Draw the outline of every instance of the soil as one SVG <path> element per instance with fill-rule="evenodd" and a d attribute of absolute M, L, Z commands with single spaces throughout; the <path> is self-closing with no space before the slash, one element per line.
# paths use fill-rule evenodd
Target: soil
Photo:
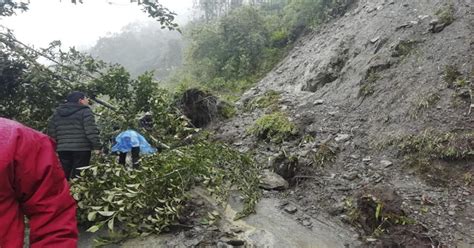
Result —
<path fill-rule="evenodd" d="M 364 246 L 395 247 L 421 247 L 425 246 L 474 247 L 474 188 L 469 175 L 474 174 L 474 149 L 472 140 L 467 142 L 470 155 L 459 161 L 433 160 L 429 163 L 441 170 L 429 170 L 421 174 L 414 168 L 410 168 L 395 146 L 380 146 L 394 138 L 425 132 L 448 133 L 473 132 L 474 120 L 472 111 L 473 73 L 472 52 L 474 20 L 471 1 L 453 1 L 455 22 L 433 30 L 430 23 L 437 22 L 436 12 L 448 6 L 448 1 L 414 1 L 360 0 L 351 6 L 347 13 L 301 38 L 283 61 L 254 87 L 244 94 L 238 105 L 240 111 L 237 117 L 211 126 L 219 138 L 243 152 L 253 152 L 262 168 L 272 168 L 267 162 L 283 153 L 298 158 L 291 189 L 272 193 L 274 197 L 293 202 L 309 216 L 317 216 L 323 213 L 331 215 L 333 220 L 349 228 L 359 227 L 359 240 L 364 242 Z M 374 235 L 373 229 L 351 220 L 347 203 L 352 201 L 356 206 L 358 194 L 371 192 L 380 187 L 391 189 L 397 197 L 396 208 L 406 217 L 414 220 L 416 225 L 394 225 L 382 235 Z M 299 127 L 299 136 L 280 144 L 265 143 L 248 134 L 246 130 L 260 117 L 273 109 L 256 109 L 250 112 L 245 112 L 245 104 L 270 90 L 279 91 L 281 96 L 278 105 Z M 317 167 L 312 159 L 321 146 L 328 146 L 338 151 L 333 161 Z M 454 66 L 461 75 L 458 79 L 468 83 L 452 87 L 444 78 L 447 66 Z"/>

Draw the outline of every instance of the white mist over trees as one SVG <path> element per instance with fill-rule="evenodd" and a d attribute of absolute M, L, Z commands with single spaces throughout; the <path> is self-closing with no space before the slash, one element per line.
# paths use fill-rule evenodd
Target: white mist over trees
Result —
<path fill-rule="evenodd" d="M 147 23 L 132 23 L 123 28 L 121 32 L 107 37 L 103 37 L 98 40 L 95 46 L 90 49 L 90 54 L 104 61 L 121 64 L 135 77 L 147 71 L 154 71 L 156 78 L 161 79 L 167 76 L 170 72 L 178 67 L 182 64 L 182 58 L 183 42 L 181 34 L 175 31 L 170 31 L 161 29 L 160 25 L 153 22 Z"/>

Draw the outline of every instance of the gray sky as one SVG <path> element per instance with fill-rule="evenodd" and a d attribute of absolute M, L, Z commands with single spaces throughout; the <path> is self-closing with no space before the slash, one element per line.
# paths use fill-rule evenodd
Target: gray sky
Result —
<path fill-rule="evenodd" d="M 136 3 L 130 3 L 130 0 L 83 0 L 84 4 L 73 5 L 70 0 L 31 0 L 28 11 L 16 15 L 12 17 L 6 17 L 1 20 L 1 24 L 13 30 L 18 39 L 38 47 L 44 47 L 54 40 L 61 40 L 64 46 L 74 46 L 78 48 L 86 48 L 92 46 L 99 37 L 112 33 L 117 32 L 125 25 L 132 22 L 146 22 L 151 20 L 140 8 Z M 180 16 L 186 16 L 188 11 L 192 6 L 192 0 L 161 0 L 160 2 L 166 7 L 175 12 Z"/>

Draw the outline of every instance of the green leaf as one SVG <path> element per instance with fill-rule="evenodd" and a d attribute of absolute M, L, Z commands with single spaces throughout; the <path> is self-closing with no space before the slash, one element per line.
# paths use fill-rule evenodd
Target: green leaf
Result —
<path fill-rule="evenodd" d="M 88 221 L 94 221 L 96 217 L 97 212 L 93 211 L 95 212 L 89 212 L 89 213 L 87 217 Z"/>
<path fill-rule="evenodd" d="M 376 211 L 375 216 L 377 220 L 379 219 L 382 209 L 383 205 L 382 203 L 378 203 L 376 209 Z"/>
<path fill-rule="evenodd" d="M 109 220 L 107 225 L 108 225 L 109 230 L 113 231 L 114 223 L 114 219 L 116 218 L 111 218 L 113 219 Z"/>
<path fill-rule="evenodd" d="M 85 231 L 88 232 L 94 233 L 100 229 L 100 225 L 96 225 L 92 226 Z"/>
<path fill-rule="evenodd" d="M 98 211 L 99 214 L 103 216 L 108 217 L 112 216 L 115 212 L 116 211 Z"/>

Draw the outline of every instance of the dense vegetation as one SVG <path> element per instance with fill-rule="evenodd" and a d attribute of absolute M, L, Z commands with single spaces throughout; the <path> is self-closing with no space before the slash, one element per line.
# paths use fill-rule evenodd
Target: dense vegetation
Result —
<path fill-rule="evenodd" d="M 208 188 L 210 192 L 224 201 L 231 187 L 239 189 L 246 206 L 240 216 L 251 213 L 259 196 L 258 185 L 258 168 L 247 155 L 239 153 L 221 144 L 211 142 L 182 115 L 175 101 L 178 97 L 159 87 L 152 73 L 139 74 L 144 70 L 138 64 L 131 75 L 122 65 L 107 63 L 72 49 L 66 51 L 61 48 L 60 42 L 54 42 L 47 48 L 35 50 L 16 39 L 13 33 L 8 30 L 0 34 L 0 116 L 15 119 L 39 130 L 45 130 L 46 124 L 56 105 L 72 90 L 80 90 L 95 98 L 107 99 L 113 106 L 94 108 L 104 141 L 109 141 L 121 130 L 132 128 L 143 132 L 154 145 L 168 148 L 157 155 L 143 158 L 140 170 L 128 171 L 116 164 L 114 156 L 104 155 L 96 158 L 91 166 L 83 170 L 80 178 L 72 182 L 72 191 L 78 202 L 80 223 L 90 226 L 89 231 L 95 231 L 104 226 L 126 237 L 160 231 L 177 221 L 184 203 L 188 198 L 190 188 L 199 185 Z M 253 5 L 231 4 L 226 1 L 200 1 L 205 18 L 196 20 L 185 28 L 185 34 L 188 44 L 185 55 L 185 65 L 170 77 L 168 84 L 197 85 L 234 97 L 254 83 L 275 65 L 300 34 L 333 15 L 340 14 L 350 0 L 288 1 L 276 0 L 272 1 L 252 1 Z M 169 51 L 179 52 L 173 39 L 157 42 L 153 29 L 145 29 L 149 36 L 138 36 L 131 30 L 123 34 L 101 39 L 93 51 L 104 56 L 113 54 L 111 43 L 127 44 L 138 42 L 154 50 L 159 46 L 169 44 Z M 136 54 L 126 53 L 115 61 L 126 64 L 131 61 L 136 62 L 136 56 L 142 57 L 140 63 L 168 69 L 180 63 L 178 58 L 168 67 L 159 61 L 166 58 L 170 54 L 157 52 L 149 57 L 145 49 Z M 163 25 L 171 29 L 176 27 L 172 21 L 174 15 L 158 4 L 145 1 L 145 10 Z M 297 131 L 282 113 L 268 116 L 280 129 L 276 130 L 276 142 L 282 142 Z M 264 139 L 274 135 L 274 129 L 269 129 L 264 125 L 267 120 L 261 120 L 251 132 Z M 0 7 L 0 15 L 9 15 L 25 7 L 6 0 Z M 145 112 L 152 112 L 152 127 L 148 129 L 139 129 L 138 120 Z M 268 95 L 269 99 L 255 104 L 265 107 L 278 100 L 278 93 Z M 40 64 L 38 58 L 47 59 L 50 63 Z"/>
<path fill-rule="evenodd" d="M 196 86 L 209 89 L 231 99 L 235 99 L 241 93 L 252 85 L 279 62 L 286 52 L 302 34 L 315 28 L 321 23 L 335 16 L 343 14 L 353 0 L 301 0 L 297 1 L 283 0 L 256 0 L 244 5 L 242 1 L 223 1 L 203 0 L 197 2 L 194 19 L 181 29 L 183 41 L 177 32 L 160 32 L 158 26 L 149 25 L 145 26 L 131 25 L 120 33 L 107 37 L 101 38 L 91 52 L 95 56 L 106 61 L 122 64 L 134 76 L 147 71 L 155 71 L 157 77 L 166 87 L 174 89 L 181 84 L 185 87 Z"/>
<path fill-rule="evenodd" d="M 233 4 L 225 4 L 211 8 L 208 1 L 201 1 L 200 8 L 205 18 L 194 21 L 184 28 L 184 33 L 188 44 L 185 54 L 185 64 L 182 70 L 177 71 L 169 81 L 175 84 L 183 83 L 187 85 L 199 85 L 227 96 L 235 97 L 252 85 L 275 65 L 301 34 L 315 27 L 333 16 L 342 14 L 353 0 L 305 0 L 297 1 L 275 0 L 273 1 L 254 1 L 249 5 Z"/>

